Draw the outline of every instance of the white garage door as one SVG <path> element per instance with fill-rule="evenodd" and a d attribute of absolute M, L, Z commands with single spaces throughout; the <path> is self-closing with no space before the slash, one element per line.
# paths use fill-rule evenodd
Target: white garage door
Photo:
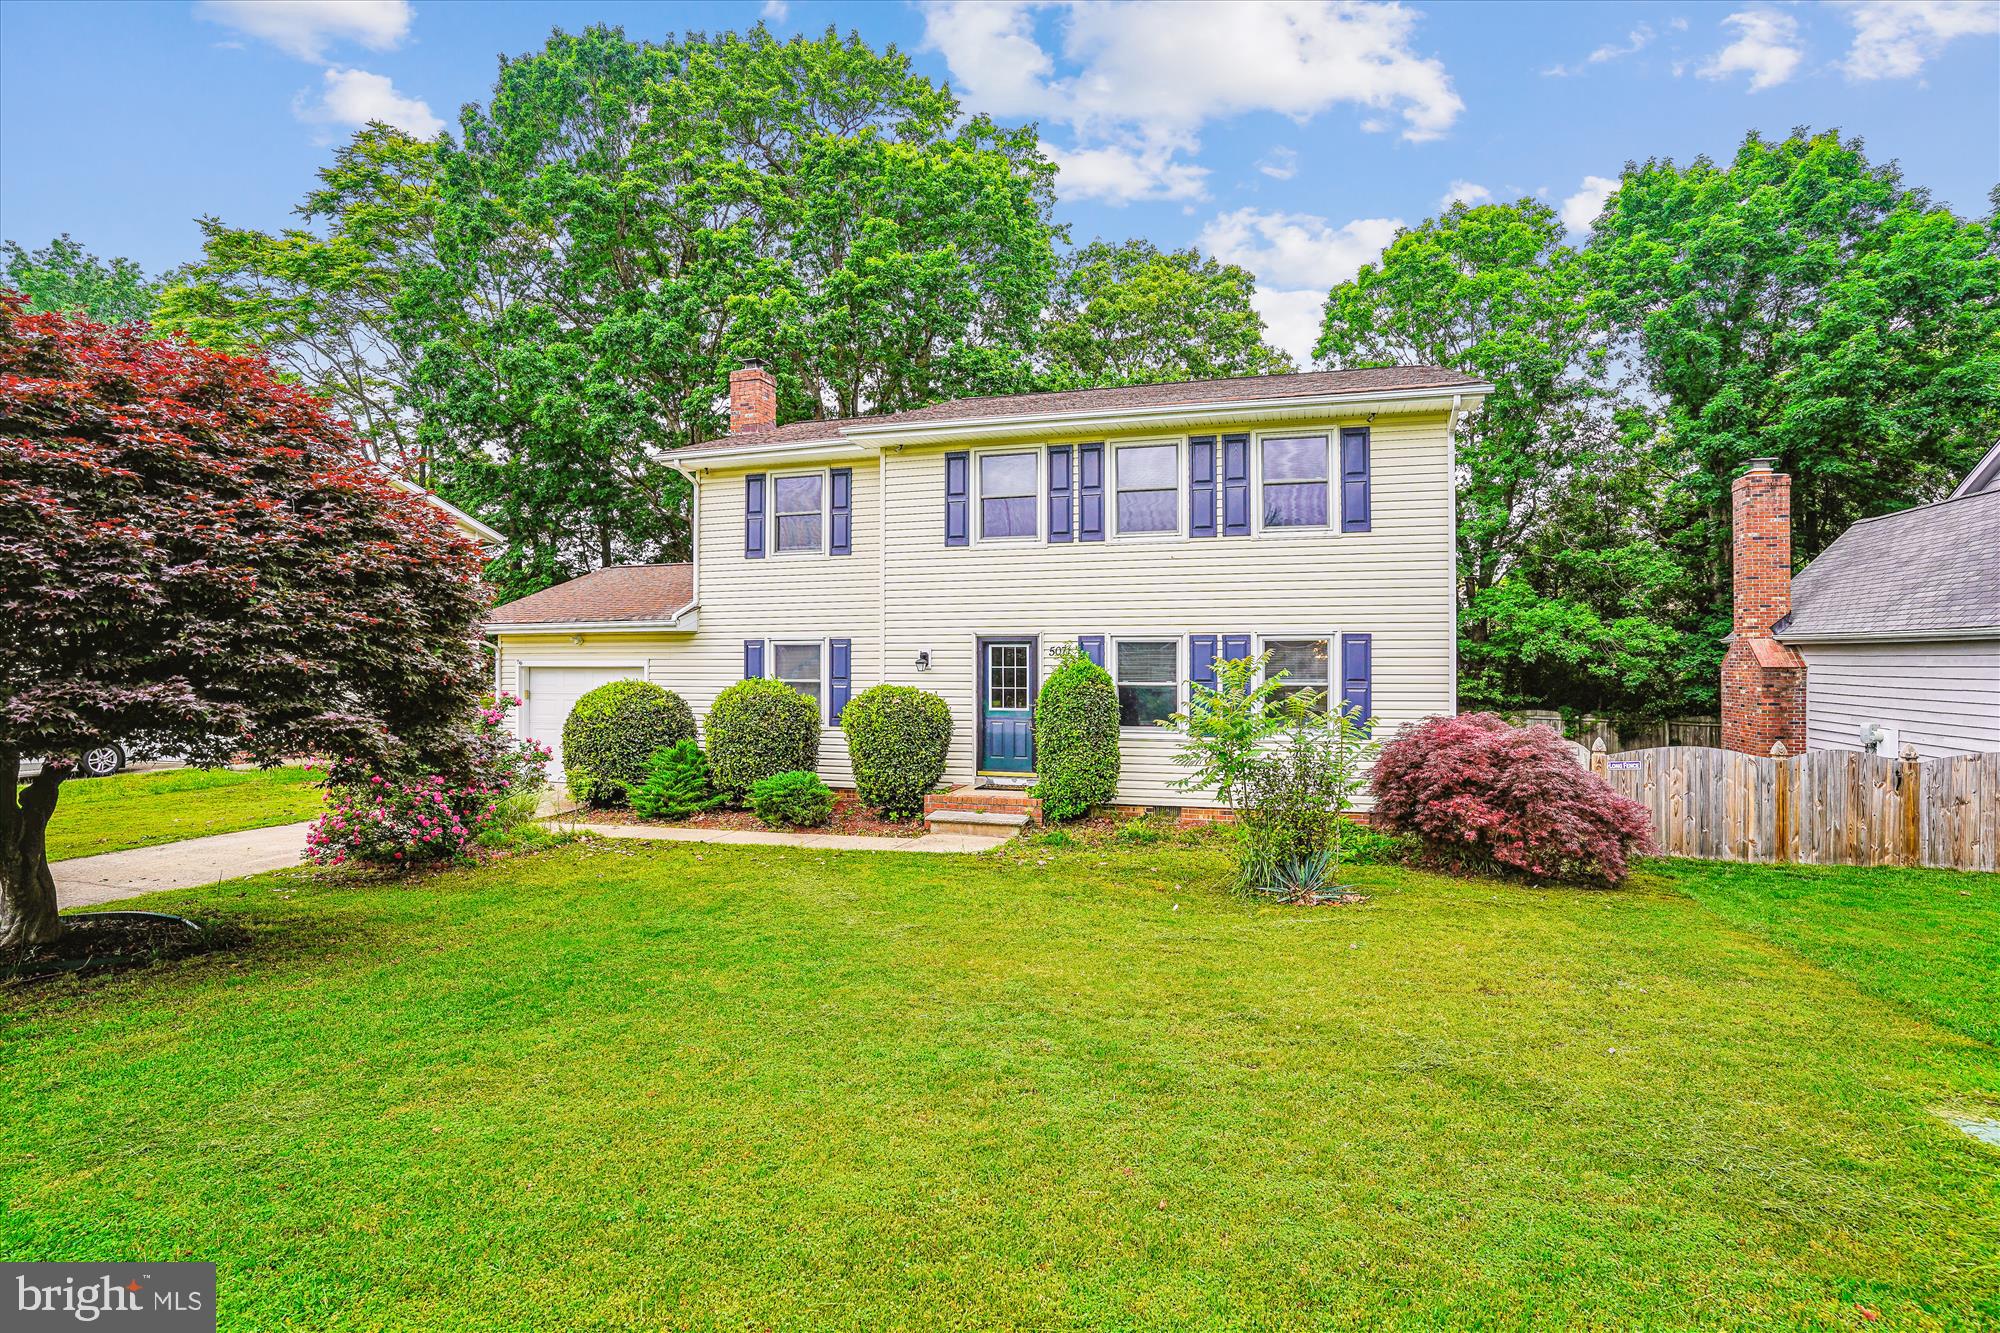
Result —
<path fill-rule="evenodd" d="M 566 667 L 533 666 L 523 668 L 524 709 L 524 734 L 550 747 L 554 757 L 549 771 L 550 781 L 558 783 L 562 780 L 561 731 L 576 701 L 591 690 L 615 680 L 640 678 L 643 672 L 637 667 Z"/>

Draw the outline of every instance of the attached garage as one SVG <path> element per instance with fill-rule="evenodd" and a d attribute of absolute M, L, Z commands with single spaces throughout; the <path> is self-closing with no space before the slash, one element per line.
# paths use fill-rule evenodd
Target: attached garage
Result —
<path fill-rule="evenodd" d="M 613 681 L 643 678 L 644 670 L 640 664 L 629 666 L 569 666 L 525 665 L 520 668 L 520 693 L 523 700 L 520 721 L 522 734 L 549 747 L 553 755 L 552 773 L 560 773 L 562 769 L 561 731 L 576 701 L 591 690 Z"/>

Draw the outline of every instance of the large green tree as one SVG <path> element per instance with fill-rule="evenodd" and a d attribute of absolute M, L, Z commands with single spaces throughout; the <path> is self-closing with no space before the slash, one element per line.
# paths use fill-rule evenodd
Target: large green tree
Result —
<path fill-rule="evenodd" d="M 1729 621 L 1729 485 L 1749 458 L 1770 455 L 1793 477 L 1794 557 L 1810 560 L 1855 520 L 1940 498 L 2000 432 L 2000 259 L 1993 222 L 1963 220 L 1903 181 L 1895 164 L 1870 164 L 1859 141 L 1800 130 L 1775 143 L 1752 132 L 1727 165 L 1701 157 L 1683 166 L 1661 158 L 1627 167 L 1586 248 L 1596 291 L 1647 394 L 1664 413 L 1657 467 L 1665 481 L 1663 526 L 1697 586 L 1709 630 L 1719 637 Z"/>
<path fill-rule="evenodd" d="M 364 449 L 421 482 L 428 480 L 426 462 L 416 447 L 415 423 L 421 402 L 412 390 L 412 355 L 395 335 L 391 308 L 405 270 L 430 259 L 436 146 L 376 122 L 356 133 L 319 174 L 319 184 L 296 210 L 304 225 L 275 233 L 229 227 L 216 217 L 203 218 L 203 259 L 178 271 L 160 301 L 155 321 L 217 351 L 260 353 L 290 379 L 310 389 L 355 426 Z"/>
<path fill-rule="evenodd" d="M 753 358 L 775 371 L 783 419 L 905 408 L 957 395 L 1027 387 L 1034 330 L 1053 272 L 1052 169 L 1030 130 L 1002 131 L 980 116 L 964 120 L 951 93 L 912 72 L 905 56 L 834 35 L 780 42 L 764 31 L 639 44 L 601 27 L 552 37 L 541 52 L 503 62 L 491 101 L 462 113 L 463 140 L 439 149 L 434 260 L 407 270 L 397 303 L 400 337 L 420 351 L 421 438 L 448 495 L 465 497 L 509 534 L 519 582 L 614 559 L 675 557 L 687 550 L 686 482 L 665 465 L 668 450 L 724 432 L 728 371 Z"/>
<path fill-rule="evenodd" d="M 65 233 L 40 249 L 28 250 L 11 240 L 0 245 L 0 254 L 5 257 L 3 286 L 22 293 L 29 311 L 79 315 L 111 325 L 150 319 L 159 294 L 159 283 L 146 278 L 140 265 L 124 256 L 103 261 Z"/>
<path fill-rule="evenodd" d="M 1149 242 L 1137 239 L 1115 244 L 1097 240 L 1068 254 L 1062 261 L 1040 335 L 1041 383 L 1052 389 L 1146 383 L 1289 372 L 1297 368 L 1287 354 L 1266 342 L 1264 323 L 1251 304 L 1257 280 L 1247 269 L 1203 256 L 1196 248 L 1163 252 Z"/>

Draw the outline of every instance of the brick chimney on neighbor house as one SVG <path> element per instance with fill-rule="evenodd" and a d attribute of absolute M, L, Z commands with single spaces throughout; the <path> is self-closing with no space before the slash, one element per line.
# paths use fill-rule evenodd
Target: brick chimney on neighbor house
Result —
<path fill-rule="evenodd" d="M 1733 485 L 1733 626 L 1721 673 L 1722 746 L 1758 756 L 1770 755 L 1774 743 L 1782 742 L 1791 754 L 1805 750 L 1805 667 L 1797 652 L 1775 639 L 1771 629 L 1791 611 L 1791 553 L 1789 476 L 1775 470 L 1774 459 L 1755 459 Z"/>
<path fill-rule="evenodd" d="M 764 366 L 752 363 L 732 372 L 730 378 L 730 433 L 746 433 L 770 430 L 776 426 L 777 405 L 775 378 Z"/>

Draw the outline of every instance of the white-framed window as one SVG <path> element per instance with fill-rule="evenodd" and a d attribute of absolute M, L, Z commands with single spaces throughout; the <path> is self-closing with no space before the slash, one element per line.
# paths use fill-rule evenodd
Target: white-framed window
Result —
<path fill-rule="evenodd" d="M 823 470 L 803 473 L 779 473 L 772 477 L 772 509 L 774 524 L 773 551 L 779 555 L 819 554 L 825 551 L 828 476 Z"/>
<path fill-rule="evenodd" d="M 1040 449 L 978 452 L 974 457 L 978 535 L 980 540 L 1034 540 L 1040 536 Z"/>
<path fill-rule="evenodd" d="M 1114 675 L 1119 705 L 1121 727 L 1149 729 L 1177 711 L 1179 692 L 1179 639 L 1117 639 L 1113 641 Z"/>
<path fill-rule="evenodd" d="M 1170 441 L 1118 444 L 1113 450 L 1114 507 L 1117 532 L 1121 535 L 1146 534 L 1175 534 L 1180 531 L 1181 487 L 1180 444 Z"/>
<path fill-rule="evenodd" d="M 1284 673 L 1284 683 L 1274 694 L 1274 701 L 1281 704 L 1300 694 L 1311 691 L 1317 695 L 1311 711 L 1324 715 L 1331 683 L 1330 656 L 1334 636 L 1286 635 L 1269 635 L 1262 638 L 1261 648 L 1270 655 L 1265 668 L 1266 679 L 1273 679 Z"/>
<path fill-rule="evenodd" d="M 823 641 L 787 642 L 779 641 L 772 644 L 771 677 L 811 697 L 823 712 L 825 652 Z"/>
<path fill-rule="evenodd" d="M 1271 434 L 1258 436 L 1258 503 L 1261 529 L 1330 527 L 1332 511 L 1331 460 L 1331 433 L 1309 434 Z"/>

